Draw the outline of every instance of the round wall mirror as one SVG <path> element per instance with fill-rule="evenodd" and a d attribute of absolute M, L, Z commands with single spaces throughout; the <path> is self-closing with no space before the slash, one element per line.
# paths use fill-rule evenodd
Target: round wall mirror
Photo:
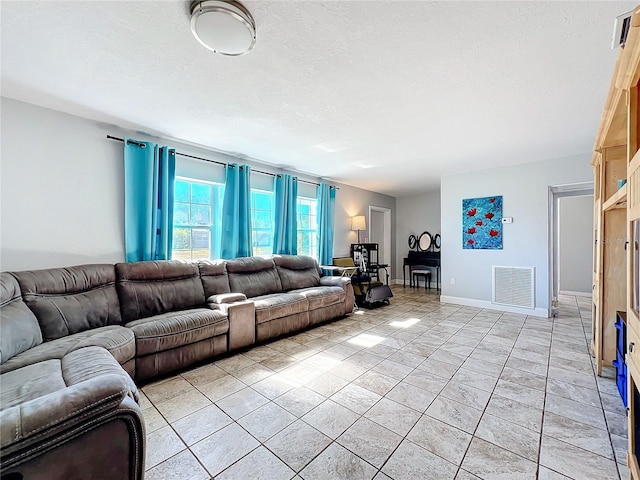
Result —
<path fill-rule="evenodd" d="M 441 236 L 439 233 L 435 235 L 433 240 L 434 246 L 436 249 L 440 249 L 441 247 Z"/>
<path fill-rule="evenodd" d="M 415 248 L 417 243 L 417 239 L 415 235 L 411 234 L 408 239 L 408 245 L 410 249 L 414 249 Z"/>
<path fill-rule="evenodd" d="M 424 231 L 420 236 L 418 240 L 418 249 L 421 251 L 425 251 L 429 249 L 431 245 L 432 240 L 431 236 L 428 232 Z"/>

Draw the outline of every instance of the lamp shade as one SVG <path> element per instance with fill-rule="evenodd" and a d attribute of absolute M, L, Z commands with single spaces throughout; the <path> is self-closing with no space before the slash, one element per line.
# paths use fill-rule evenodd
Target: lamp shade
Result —
<path fill-rule="evenodd" d="M 351 229 L 354 230 L 361 231 L 359 230 L 364 230 L 366 229 L 366 225 L 365 216 L 361 215 L 357 216 L 352 217 L 352 225 Z"/>

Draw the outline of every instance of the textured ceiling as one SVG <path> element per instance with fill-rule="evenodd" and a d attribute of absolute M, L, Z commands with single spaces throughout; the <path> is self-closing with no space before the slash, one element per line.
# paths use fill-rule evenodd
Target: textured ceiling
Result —
<path fill-rule="evenodd" d="M 257 43 L 251 54 L 235 58 L 218 56 L 200 46 L 189 32 L 188 2 L 151 1 L 1 2 L 2 95 L 117 125 L 182 140 L 232 154 L 400 197 L 438 187 L 440 175 L 501 165 L 559 157 L 591 151 L 617 53 L 609 49 L 614 17 L 635 7 L 635 2 L 549 2 L 245 1 L 257 24 Z"/>

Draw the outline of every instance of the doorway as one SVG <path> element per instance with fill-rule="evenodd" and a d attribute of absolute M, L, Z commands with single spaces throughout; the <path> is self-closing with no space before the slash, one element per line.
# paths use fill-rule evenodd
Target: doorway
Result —
<path fill-rule="evenodd" d="M 552 315 L 561 290 L 568 290 L 562 286 L 583 285 L 579 287 L 572 287 L 567 293 L 576 295 L 580 293 L 587 294 L 591 291 L 592 275 L 588 272 L 592 272 L 593 251 L 593 181 L 575 184 L 549 187 L 549 287 Z M 589 285 L 587 292 L 581 292 L 584 288 L 584 281 Z M 576 238 L 574 234 L 578 229 L 583 233 Z M 591 197 L 591 202 L 587 201 L 585 197 Z"/>
<path fill-rule="evenodd" d="M 591 261 L 593 256 L 593 211 L 594 199 L 593 194 L 579 196 L 567 196 L 559 198 L 558 245 L 558 294 L 591 297 L 593 278 Z"/>
<path fill-rule="evenodd" d="M 389 265 L 387 268 L 390 278 L 393 278 L 391 270 L 391 260 L 392 256 L 391 247 L 391 209 L 385 207 L 381 207 L 370 205 L 369 208 L 369 235 L 368 233 L 369 243 L 378 243 L 378 263 Z"/>

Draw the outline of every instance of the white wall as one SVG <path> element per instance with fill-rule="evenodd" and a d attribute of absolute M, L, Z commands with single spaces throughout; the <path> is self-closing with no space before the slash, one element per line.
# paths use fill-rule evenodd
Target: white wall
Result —
<path fill-rule="evenodd" d="M 563 197 L 559 199 L 559 248 L 558 257 L 560 273 L 559 286 L 561 291 L 578 292 L 590 294 L 592 285 L 593 237 L 593 195 L 583 196 Z"/>
<path fill-rule="evenodd" d="M 0 267 L 3 271 L 45 268 L 95 262 L 113 263 L 124 260 L 124 179 L 122 143 L 106 139 L 107 134 L 121 137 L 128 135 L 138 139 L 168 144 L 181 152 L 224 162 L 248 163 L 254 168 L 274 173 L 283 172 L 278 169 L 173 141 L 168 142 L 143 134 L 124 131 L 120 128 L 2 97 L 0 101 L 1 120 L 0 209 Z M 335 256 L 349 251 L 349 244 L 355 242 L 355 232 L 350 231 L 350 216 L 358 214 L 367 215 L 369 204 L 392 208 L 392 220 L 395 216 L 395 198 L 344 185 L 338 184 L 334 241 Z M 178 157 L 177 174 L 218 181 L 224 178 L 222 166 Z M 252 176 L 252 185 L 263 187 L 272 183 L 272 177 L 257 174 Z M 308 186 L 301 183 L 298 192 L 308 194 Z M 301 179 L 319 182 L 318 178 L 300 176 Z"/>
<path fill-rule="evenodd" d="M 16 101 L 3 98 L 0 104 L 2 129 L 0 199 L 1 206 L 0 267 L 4 270 L 43 268 L 93 262 L 115 262 L 124 260 L 124 199 L 122 145 L 105 139 L 106 131 L 94 122 Z"/>
<path fill-rule="evenodd" d="M 543 315 L 549 308 L 548 194 L 550 186 L 592 181 L 592 170 L 589 165 L 590 153 L 574 156 L 448 176 L 444 176 L 441 183 L 442 253 L 442 300 L 454 303 L 472 304 L 489 307 L 491 299 L 492 266 L 535 266 L 536 314 Z M 513 217 L 513 223 L 503 226 L 503 250 L 462 250 L 462 199 L 503 195 L 503 217 Z M 455 278 L 455 285 L 449 283 Z"/>
<path fill-rule="evenodd" d="M 402 266 L 403 258 L 407 257 L 409 249 L 408 244 L 408 238 L 412 233 L 417 238 L 425 231 L 429 232 L 433 238 L 437 233 L 441 233 L 441 195 L 440 190 L 435 190 L 416 195 L 397 198 L 396 203 L 397 218 L 396 223 L 396 263 L 398 267 L 394 276 L 397 282 L 402 282 Z M 435 283 L 435 274 L 431 279 Z M 407 269 L 407 283 L 408 281 L 408 267 Z"/>

